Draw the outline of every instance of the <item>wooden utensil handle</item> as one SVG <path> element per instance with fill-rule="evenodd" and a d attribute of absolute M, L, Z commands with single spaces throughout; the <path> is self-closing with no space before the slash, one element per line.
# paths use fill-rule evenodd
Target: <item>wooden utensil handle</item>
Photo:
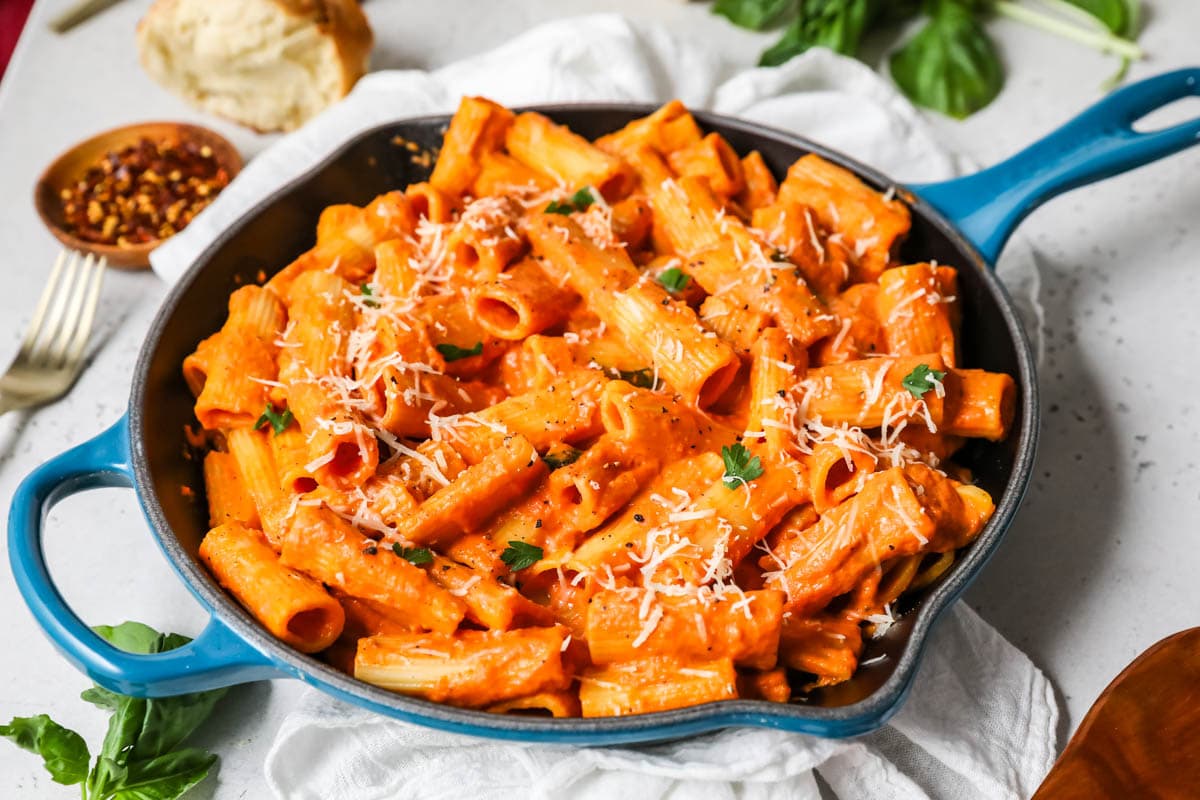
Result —
<path fill-rule="evenodd" d="M 1101 694 L 1032 800 L 1126 800 L 1130 798 L 1187 798 L 1200 796 L 1200 628 L 1191 628 L 1158 642 L 1136 659 Z"/>

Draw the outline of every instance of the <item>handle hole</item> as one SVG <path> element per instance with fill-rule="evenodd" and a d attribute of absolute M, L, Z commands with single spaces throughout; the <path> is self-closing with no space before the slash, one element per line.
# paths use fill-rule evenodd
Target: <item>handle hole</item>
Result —
<path fill-rule="evenodd" d="M 1153 133 L 1168 129 L 1182 123 L 1200 120 L 1200 96 L 1190 95 L 1178 99 L 1145 115 L 1134 122 L 1132 126 L 1137 133 Z"/>
<path fill-rule="evenodd" d="M 172 631 L 194 637 L 207 625 L 208 615 L 176 576 L 157 547 L 137 504 L 136 495 L 126 487 L 89 490 L 65 498 L 50 511 L 45 524 L 44 548 L 50 573 L 65 601 L 87 625 L 115 625 L 127 620 L 137 620 L 166 633 Z"/>

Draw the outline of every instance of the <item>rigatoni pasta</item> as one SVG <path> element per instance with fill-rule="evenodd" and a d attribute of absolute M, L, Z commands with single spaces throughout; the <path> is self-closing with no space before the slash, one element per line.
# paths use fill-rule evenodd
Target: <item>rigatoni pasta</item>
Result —
<path fill-rule="evenodd" d="M 809 154 L 778 176 L 759 153 L 740 154 L 675 101 L 593 143 L 536 112 L 517 114 L 483 98 L 466 98 L 453 118 L 428 182 L 398 188 L 364 206 L 332 205 L 320 215 L 315 246 L 262 285 L 239 288 L 230 298 L 230 319 L 183 362 L 183 373 L 213 448 L 203 459 L 210 524 L 199 555 L 215 578 L 276 637 L 370 683 L 430 700 L 500 713 L 596 716 L 645 713 L 734 697 L 781 703 L 853 677 L 868 637 L 881 635 L 910 594 L 938 579 L 989 521 L 993 499 L 948 459 L 970 438 L 1004 439 L 1017 401 L 1013 378 L 961 364 L 956 271 L 948 265 L 897 261 L 910 211 L 836 165 Z"/>
<path fill-rule="evenodd" d="M 282 564 L 261 532 L 232 521 L 216 527 L 206 535 L 199 549 L 201 559 L 220 584 L 256 615 L 271 633 L 302 652 L 316 652 L 329 648 L 342 632 L 345 616 L 342 606 L 314 579 Z"/>

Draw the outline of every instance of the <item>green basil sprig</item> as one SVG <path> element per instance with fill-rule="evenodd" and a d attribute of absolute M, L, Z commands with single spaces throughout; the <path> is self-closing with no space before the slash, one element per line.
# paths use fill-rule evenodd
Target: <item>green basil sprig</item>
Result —
<path fill-rule="evenodd" d="M 739 25 L 756 31 L 783 25 L 782 37 L 761 55 L 760 65 L 776 66 L 814 47 L 825 47 L 846 55 L 856 56 L 866 35 L 881 31 L 899 32 L 921 16 L 925 23 L 893 52 L 889 61 L 890 73 L 900 89 L 916 103 L 960 119 L 984 107 L 996 97 L 1004 83 L 1004 67 L 984 24 L 993 16 L 1001 16 L 1122 58 L 1122 69 L 1107 83 L 1114 84 L 1122 79 L 1130 61 L 1142 58 L 1142 52 L 1134 41 L 1140 21 L 1139 0 L 1042 0 L 1040 7 L 1016 0 L 716 0 L 712 10 Z"/>
<path fill-rule="evenodd" d="M 928 23 L 906 44 L 892 56 L 890 63 L 891 75 L 903 92 L 921 104 L 957 118 L 963 118 L 988 104 L 999 94 L 1004 82 L 1003 68 L 990 38 L 972 12 L 956 2 L 941 2 Z"/>
<path fill-rule="evenodd" d="M 79 734 L 62 726 L 44 714 L 26 718 L 17 717 L 0 727 L 0 735 L 9 739 L 22 748 L 40 755 L 53 781 L 66 785 L 81 784 L 83 800 L 176 800 L 204 779 L 219 757 L 202 749 L 180 746 L 210 714 L 227 690 L 221 689 L 165 698 L 133 698 L 94 685 L 80 697 L 111 714 L 107 733 L 93 765 L 86 742 Z M 140 623 L 126 622 L 117 626 L 99 626 L 94 630 L 116 648 L 139 654 L 152 654 L 174 649 L 188 643 L 191 639 L 177 634 L 162 634 Z"/>

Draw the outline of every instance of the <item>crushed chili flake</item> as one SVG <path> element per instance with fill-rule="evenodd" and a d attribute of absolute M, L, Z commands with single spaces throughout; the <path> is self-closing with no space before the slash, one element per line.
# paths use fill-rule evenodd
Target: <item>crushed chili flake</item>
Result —
<path fill-rule="evenodd" d="M 61 190 L 60 195 L 67 229 L 81 240 L 102 244 L 129 245 L 164 239 L 183 229 L 229 183 L 230 177 L 209 146 L 190 142 L 159 142 L 143 137 L 135 144 L 107 153 L 70 186 Z"/>

